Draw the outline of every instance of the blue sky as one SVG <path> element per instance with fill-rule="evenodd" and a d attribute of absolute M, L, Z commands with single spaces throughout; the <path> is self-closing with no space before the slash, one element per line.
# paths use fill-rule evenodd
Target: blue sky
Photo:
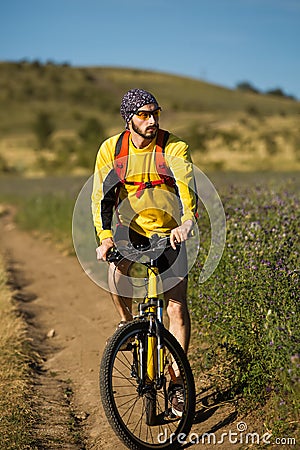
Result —
<path fill-rule="evenodd" d="M 278 87 L 300 99 L 300 0 L 113 0 L 2 0 L 0 10 L 0 60 L 38 59 L 43 62 L 51 60 L 57 63 L 67 62 L 76 66 L 117 66 L 149 69 L 194 77 L 228 87 L 235 87 L 238 82 L 247 81 L 260 90 L 264 91 Z"/>

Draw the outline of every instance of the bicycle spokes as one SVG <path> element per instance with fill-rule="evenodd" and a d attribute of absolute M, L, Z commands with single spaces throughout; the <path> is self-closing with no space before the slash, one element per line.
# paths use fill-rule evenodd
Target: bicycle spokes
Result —
<path fill-rule="evenodd" d="M 158 425 L 170 421 L 170 405 L 167 399 L 167 386 L 171 379 L 169 375 L 168 367 L 165 368 L 164 375 L 164 382 L 162 387 L 158 390 L 156 384 L 157 374 L 151 372 L 153 369 L 152 361 L 156 359 L 153 352 L 147 359 L 147 370 L 143 379 L 140 377 L 141 373 L 141 363 L 137 349 L 133 346 L 132 351 L 123 350 L 119 350 L 115 359 L 112 377 L 112 387 L 117 408 L 126 426 L 132 426 L 134 431 L 138 431 L 135 428 L 138 411 L 140 415 L 138 420 L 140 433 L 144 427 L 143 422 L 148 425 Z"/>

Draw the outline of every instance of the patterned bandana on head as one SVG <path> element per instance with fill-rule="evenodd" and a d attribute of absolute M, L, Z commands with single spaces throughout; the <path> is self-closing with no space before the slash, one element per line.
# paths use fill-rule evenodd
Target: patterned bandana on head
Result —
<path fill-rule="evenodd" d="M 130 121 L 137 110 L 142 107 L 148 104 L 153 103 L 158 106 L 158 102 L 152 94 L 142 89 L 131 89 L 124 95 L 121 104 L 120 111 L 121 115 L 125 121 L 127 126 L 128 122 Z"/>

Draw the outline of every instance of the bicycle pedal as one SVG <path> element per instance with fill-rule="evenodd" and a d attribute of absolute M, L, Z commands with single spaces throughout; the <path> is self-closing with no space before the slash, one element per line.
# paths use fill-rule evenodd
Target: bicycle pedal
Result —
<path fill-rule="evenodd" d="M 175 421 L 180 419 L 182 417 L 180 417 L 176 414 L 173 413 L 172 408 L 170 408 L 165 412 L 164 416 L 166 420 L 170 420 Z"/>

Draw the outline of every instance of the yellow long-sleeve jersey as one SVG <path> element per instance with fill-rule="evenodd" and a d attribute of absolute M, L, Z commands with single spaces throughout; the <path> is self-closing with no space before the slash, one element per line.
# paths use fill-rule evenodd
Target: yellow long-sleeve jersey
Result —
<path fill-rule="evenodd" d="M 149 237 L 153 234 L 166 235 L 170 234 L 171 230 L 188 219 L 194 220 L 196 211 L 196 199 L 192 164 L 187 144 L 170 133 L 165 148 L 165 162 L 176 182 L 175 186 L 171 186 L 164 183 L 153 186 L 149 185 L 137 196 L 139 183 L 151 182 L 161 179 L 155 163 L 155 152 L 156 138 L 147 147 L 140 149 L 136 148 L 130 137 L 125 184 L 121 183 L 114 169 L 115 155 L 115 147 L 120 135 L 120 133 L 104 141 L 97 154 L 94 176 L 92 198 L 92 211 L 94 224 L 100 241 L 109 237 L 113 237 L 113 228 L 116 223 L 124 225 L 145 236 Z M 118 158 L 118 164 L 123 163 Z"/>

